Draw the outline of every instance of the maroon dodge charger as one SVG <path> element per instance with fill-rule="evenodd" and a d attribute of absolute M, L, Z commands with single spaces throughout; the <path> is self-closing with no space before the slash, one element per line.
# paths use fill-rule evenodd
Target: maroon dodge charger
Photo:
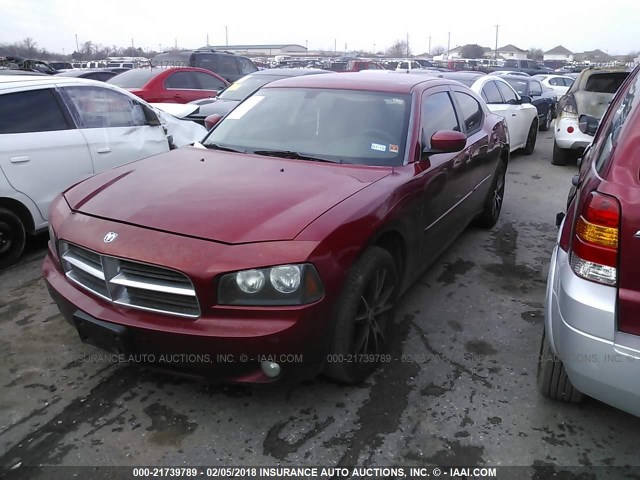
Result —
<path fill-rule="evenodd" d="M 350 73 L 299 77 L 273 82 L 260 89 L 214 126 L 203 143 L 118 167 L 81 182 L 60 195 L 51 206 L 51 240 L 43 268 L 49 289 L 65 318 L 76 328 L 82 341 L 125 356 L 226 381 L 258 383 L 310 377 L 322 372 L 343 383 L 361 382 L 379 363 L 389 360 L 388 348 L 398 298 L 438 255 L 472 222 L 484 227 L 494 226 L 501 210 L 509 154 L 508 135 L 504 119 L 490 113 L 479 97 L 456 81 L 413 75 L 398 76 L 367 73 Z"/>

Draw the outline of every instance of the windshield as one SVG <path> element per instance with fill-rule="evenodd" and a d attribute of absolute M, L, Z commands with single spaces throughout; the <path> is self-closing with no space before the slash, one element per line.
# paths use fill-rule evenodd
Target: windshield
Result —
<path fill-rule="evenodd" d="M 238 106 L 212 131 L 203 144 L 212 148 L 229 148 L 245 152 L 273 152 L 288 153 L 291 159 L 291 152 L 320 160 L 369 165 L 401 165 L 403 160 L 410 105 L 410 96 L 401 94 L 343 90 L 290 88 L 264 88 Z"/>
<path fill-rule="evenodd" d="M 505 77 L 504 80 L 508 82 L 517 92 L 520 95 L 527 95 L 527 90 L 528 92 L 527 85 L 527 81 L 520 80 L 516 78 L 511 77 L 509 78 Z"/>
<path fill-rule="evenodd" d="M 231 85 L 217 97 L 220 99 L 234 101 L 242 101 L 263 85 L 279 79 L 288 78 L 286 75 L 249 75 L 238 80 Z"/>
<path fill-rule="evenodd" d="M 160 69 L 143 68 L 139 69 L 133 69 L 122 73 L 111 78 L 108 82 L 122 88 L 141 88 L 152 78 L 163 71 Z"/>

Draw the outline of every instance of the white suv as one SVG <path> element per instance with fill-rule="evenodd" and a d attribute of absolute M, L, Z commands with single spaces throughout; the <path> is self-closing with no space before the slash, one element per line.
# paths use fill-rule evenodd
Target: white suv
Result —
<path fill-rule="evenodd" d="M 0 80 L 0 268 L 10 265 L 19 258 L 24 248 L 27 235 L 46 229 L 50 201 L 59 193 L 84 178 L 122 164 L 167 151 L 170 147 L 166 128 L 153 108 L 133 95 L 115 86 L 90 80 L 58 77 L 2 76 Z M 185 122 L 199 129 L 205 130 L 192 122 Z M 169 123 L 179 121 L 173 117 Z"/>

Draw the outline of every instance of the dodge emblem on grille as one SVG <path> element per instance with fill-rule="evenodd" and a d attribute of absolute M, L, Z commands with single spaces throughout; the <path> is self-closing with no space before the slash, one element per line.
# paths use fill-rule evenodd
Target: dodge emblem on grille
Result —
<path fill-rule="evenodd" d="M 119 233 L 113 232 L 108 232 L 104 237 L 103 239 L 104 243 L 110 243 L 114 241 L 117 238 L 118 234 Z"/>

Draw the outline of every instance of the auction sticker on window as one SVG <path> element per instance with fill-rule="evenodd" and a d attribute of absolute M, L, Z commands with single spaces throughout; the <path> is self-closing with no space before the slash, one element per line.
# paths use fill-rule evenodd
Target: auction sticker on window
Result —
<path fill-rule="evenodd" d="M 386 146 L 386 145 L 374 143 L 372 143 L 370 148 L 373 150 L 382 152 L 386 152 L 387 147 Z"/>
<path fill-rule="evenodd" d="M 240 119 L 248 112 L 252 109 L 266 97 L 262 96 L 252 96 L 245 101 L 232 111 L 227 117 L 227 119 Z"/>

